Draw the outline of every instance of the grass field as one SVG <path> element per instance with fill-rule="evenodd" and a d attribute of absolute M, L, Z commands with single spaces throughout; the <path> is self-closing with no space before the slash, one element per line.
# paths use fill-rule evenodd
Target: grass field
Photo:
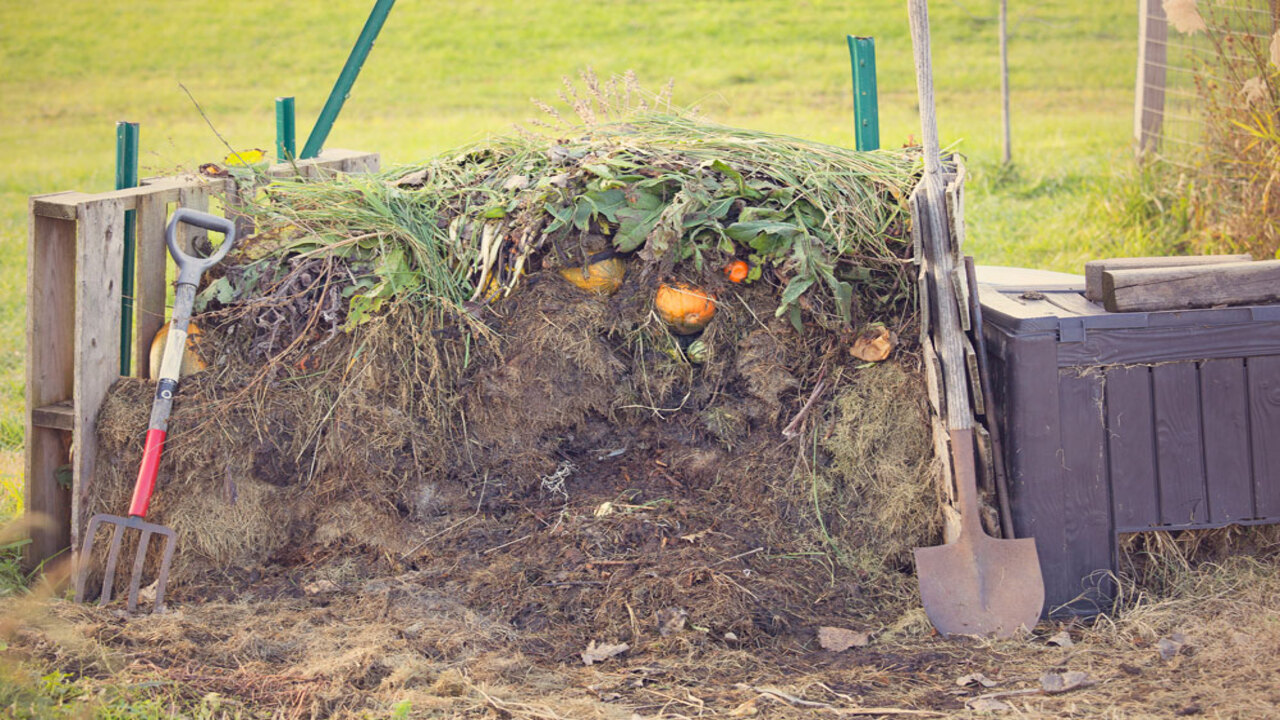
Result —
<path fill-rule="evenodd" d="M 394 10 L 329 141 L 330 146 L 381 151 L 385 163 L 407 162 L 498 132 L 534 114 L 530 97 L 553 100 L 563 77 L 590 67 L 604 77 L 631 69 L 653 90 L 672 80 L 676 104 L 697 106 L 714 121 L 851 145 L 852 107 L 845 33 L 876 37 L 883 145 L 898 145 L 919 132 L 905 2 L 626 0 L 596 3 L 500 1 L 471 3 L 403 3 Z M 67 0 L 52 23 L 43 4 L 5 3 L 0 28 L 0 145 L 6 165 L 0 192 L 0 447 L 20 448 L 27 195 L 62 190 L 107 191 L 113 180 L 115 120 L 140 121 L 143 175 L 166 173 L 221 157 L 225 151 L 178 84 L 188 87 L 223 135 L 236 147 L 270 147 L 274 137 L 273 97 L 297 96 L 300 147 L 369 9 L 369 0 L 282 4 L 231 0 L 212 6 L 191 2 Z M 1117 239 L 1106 218 L 1097 218 L 1102 202 L 1115 202 L 1115 171 L 1128 167 L 1136 17 L 1132 3 L 1055 1 L 1015 7 L 1010 21 L 1015 168 L 1001 170 L 996 1 L 932 2 L 941 133 L 969 157 L 974 172 L 970 250 L 983 262 L 1071 269 L 1096 248 Z"/>

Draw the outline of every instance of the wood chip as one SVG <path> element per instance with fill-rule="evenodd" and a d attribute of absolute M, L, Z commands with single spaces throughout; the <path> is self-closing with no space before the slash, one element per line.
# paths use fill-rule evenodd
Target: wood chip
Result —
<path fill-rule="evenodd" d="M 824 626 L 819 628 L 817 635 L 820 646 L 824 649 L 834 652 L 842 652 L 852 647 L 866 647 L 869 643 L 869 633 L 843 628 Z"/>
<path fill-rule="evenodd" d="M 587 648 L 581 653 L 581 657 L 585 665 L 590 666 L 596 663 L 612 658 L 625 652 L 631 648 L 627 643 L 611 644 L 598 644 L 594 640 L 589 643 Z"/>
<path fill-rule="evenodd" d="M 1054 645 L 1065 648 L 1072 647 L 1074 643 L 1068 631 L 1064 630 L 1047 639 L 1047 645 Z"/>
<path fill-rule="evenodd" d="M 1058 694 L 1093 685 L 1096 681 L 1090 678 L 1086 673 L 1078 671 L 1068 671 L 1063 673 L 1045 673 L 1040 679 L 1042 690 L 1048 694 Z"/>

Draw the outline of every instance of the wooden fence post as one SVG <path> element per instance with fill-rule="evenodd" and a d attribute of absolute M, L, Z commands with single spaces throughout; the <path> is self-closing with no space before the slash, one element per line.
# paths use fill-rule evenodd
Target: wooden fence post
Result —
<path fill-rule="evenodd" d="M 1159 148 L 1164 115 L 1167 59 L 1167 20 L 1160 0 L 1139 0 L 1138 57 L 1135 94 L 1134 135 L 1137 155 L 1141 157 Z"/>

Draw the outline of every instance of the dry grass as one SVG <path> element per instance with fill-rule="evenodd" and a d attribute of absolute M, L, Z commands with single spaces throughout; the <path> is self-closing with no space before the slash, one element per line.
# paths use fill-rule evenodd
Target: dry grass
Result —
<path fill-rule="evenodd" d="M 1127 583 L 1123 608 L 1088 623 L 1042 624 L 1031 637 L 1000 641 L 938 638 L 910 614 L 899 625 L 873 628 L 870 645 L 832 654 L 814 646 L 752 651 L 709 641 L 704 630 L 690 626 L 666 638 L 647 628 L 626 654 L 586 668 L 575 659 L 554 660 L 527 643 L 525 634 L 428 586 L 415 574 L 366 581 L 343 590 L 283 600 L 189 605 L 166 615 L 127 618 L 111 611 L 56 601 L 5 607 L 6 662 L 22 659 L 73 674 L 86 689 L 125 682 L 182 688 L 190 703 L 217 692 L 225 709 L 279 718 L 387 716 L 396 708 L 413 717 L 622 718 L 759 716 L 780 718 L 855 715 L 874 707 L 951 717 L 985 716 L 972 706 L 996 700 L 1004 705 L 997 715 L 1014 718 L 1150 718 L 1180 716 L 1263 718 L 1280 713 L 1280 693 L 1274 681 L 1280 668 L 1280 568 L 1274 553 L 1259 558 L 1239 556 L 1168 571 L 1161 592 Z M 1085 673 L 1083 686 L 1057 695 L 1041 691 L 1045 673 Z M 992 686 L 957 681 L 980 673 Z M 1047 641 L 1064 633 L 1072 642 L 1064 647 Z"/>

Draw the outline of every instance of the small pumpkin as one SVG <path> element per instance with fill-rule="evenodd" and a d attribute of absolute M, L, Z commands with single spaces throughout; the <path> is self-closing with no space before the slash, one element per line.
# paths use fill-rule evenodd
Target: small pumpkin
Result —
<path fill-rule="evenodd" d="M 667 323 L 676 334 L 693 334 L 702 331 L 714 316 L 716 307 L 714 295 L 704 290 L 682 282 L 669 284 L 663 283 L 659 288 L 655 297 L 655 307 L 662 320 Z"/>
<path fill-rule="evenodd" d="M 614 256 L 583 267 L 564 268 L 559 270 L 559 274 L 567 281 L 579 288 L 593 293 L 606 296 L 615 293 L 621 286 L 625 277 L 626 265 L 622 258 Z"/>
<path fill-rule="evenodd" d="M 723 269 L 730 281 L 734 283 L 741 283 L 746 280 L 750 272 L 750 267 L 747 262 L 740 260 L 734 260 Z"/>
<path fill-rule="evenodd" d="M 711 359 L 712 355 L 711 346 L 706 343 L 700 338 L 691 342 L 685 351 L 685 354 L 691 364 L 702 364 Z"/>
<path fill-rule="evenodd" d="M 190 322 L 188 326 L 186 343 L 179 372 L 181 377 L 185 377 L 204 369 L 206 364 L 199 355 L 196 348 L 197 339 L 201 332 L 195 322 Z M 151 344 L 149 356 L 149 365 L 150 377 L 154 379 L 159 377 L 170 324 L 166 322 L 156 334 Z"/>

